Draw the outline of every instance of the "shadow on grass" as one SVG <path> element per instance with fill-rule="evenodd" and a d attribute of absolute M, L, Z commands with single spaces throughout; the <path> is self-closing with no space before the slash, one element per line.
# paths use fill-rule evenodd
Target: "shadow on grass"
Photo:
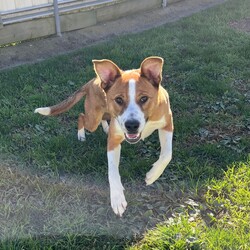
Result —
<path fill-rule="evenodd" d="M 63 235 L 41 236 L 36 236 L 28 238 L 20 239 L 13 239 L 1 240 L 0 245 L 1 249 L 9 249 L 7 250 L 14 249 L 58 249 L 62 250 L 71 249 L 103 249 L 124 249 L 124 245 L 125 246 L 132 242 L 125 237 L 118 238 L 104 235 L 100 236 L 89 236 L 78 234 L 70 234 L 68 235 Z"/>
<path fill-rule="evenodd" d="M 191 189 L 187 190 L 187 183 L 177 180 L 175 176 L 168 171 L 169 177 L 160 179 L 156 184 L 147 187 L 142 180 L 124 182 L 125 193 L 128 203 L 128 207 L 122 218 L 117 217 L 113 212 L 110 206 L 108 182 L 102 179 L 97 179 L 87 176 L 70 174 L 58 177 L 31 173 L 14 162 L 4 163 L 2 161 L 0 171 L 1 178 L 0 185 L 1 194 L 0 199 L 0 236 L 1 242 L 0 249 L 121 249 L 128 244 L 130 244 L 143 234 L 146 230 L 152 228 L 158 223 L 170 217 L 173 213 L 184 211 L 193 195 Z"/>

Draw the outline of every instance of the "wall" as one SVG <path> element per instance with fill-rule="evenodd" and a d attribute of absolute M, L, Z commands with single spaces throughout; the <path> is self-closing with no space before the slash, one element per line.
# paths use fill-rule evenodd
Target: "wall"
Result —
<path fill-rule="evenodd" d="M 0 9 L 2 12 L 7 11 L 9 11 L 21 8 L 30 7 L 44 4 L 53 3 L 53 0 L 7 0 L 5 0 L 0 1 Z"/>
<path fill-rule="evenodd" d="M 61 29 L 62 32 L 79 29 L 95 25 L 95 24 L 107 21 L 116 19 L 123 16 L 149 10 L 156 8 L 160 8 L 162 5 L 162 0 L 116 0 L 111 3 L 96 5 L 91 7 L 91 6 L 74 11 L 61 14 L 60 13 Z M 56 33 L 54 19 L 53 15 L 52 15 L 41 18 L 37 18 L 30 20 L 22 22 L 18 22 L 5 25 L 1 26 L 1 15 L 0 18 L 0 45 L 6 44 L 14 42 L 32 39 L 52 35 Z M 26 0 L 34 3 L 40 1 L 52 1 L 50 0 Z M 178 0 L 168 0 L 172 2 L 176 2 Z M 22 0 L 11 0 L 14 1 L 24 1 Z"/>

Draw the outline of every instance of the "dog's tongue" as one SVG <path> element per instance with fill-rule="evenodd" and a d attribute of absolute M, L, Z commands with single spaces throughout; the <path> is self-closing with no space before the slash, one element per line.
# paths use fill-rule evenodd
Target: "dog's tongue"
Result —
<path fill-rule="evenodd" d="M 130 139 L 136 139 L 138 136 L 138 134 L 126 134 L 126 136 Z"/>

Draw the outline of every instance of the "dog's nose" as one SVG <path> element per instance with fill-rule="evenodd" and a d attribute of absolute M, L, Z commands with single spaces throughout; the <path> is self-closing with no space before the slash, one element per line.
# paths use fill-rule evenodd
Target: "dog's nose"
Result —
<path fill-rule="evenodd" d="M 125 126 L 126 128 L 129 133 L 137 133 L 138 131 L 138 127 L 139 129 L 140 123 L 136 120 L 129 120 L 125 122 Z"/>

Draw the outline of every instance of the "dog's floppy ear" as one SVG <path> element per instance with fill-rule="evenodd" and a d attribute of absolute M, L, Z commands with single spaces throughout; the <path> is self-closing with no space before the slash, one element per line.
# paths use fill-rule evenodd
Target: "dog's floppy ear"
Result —
<path fill-rule="evenodd" d="M 102 59 L 104 60 L 92 60 L 92 61 L 94 65 L 94 69 L 97 75 L 101 79 L 102 83 L 101 82 L 101 87 L 105 90 L 109 89 L 117 78 L 120 76 L 121 76 L 121 71 L 117 65 L 111 61 L 106 59 Z"/>
<path fill-rule="evenodd" d="M 146 58 L 141 64 L 141 68 L 140 66 L 141 72 L 141 76 L 146 77 L 155 87 L 159 87 L 160 82 L 161 84 L 162 76 L 162 70 L 164 61 L 163 58 L 159 57 L 152 57 L 154 56 Z"/>

